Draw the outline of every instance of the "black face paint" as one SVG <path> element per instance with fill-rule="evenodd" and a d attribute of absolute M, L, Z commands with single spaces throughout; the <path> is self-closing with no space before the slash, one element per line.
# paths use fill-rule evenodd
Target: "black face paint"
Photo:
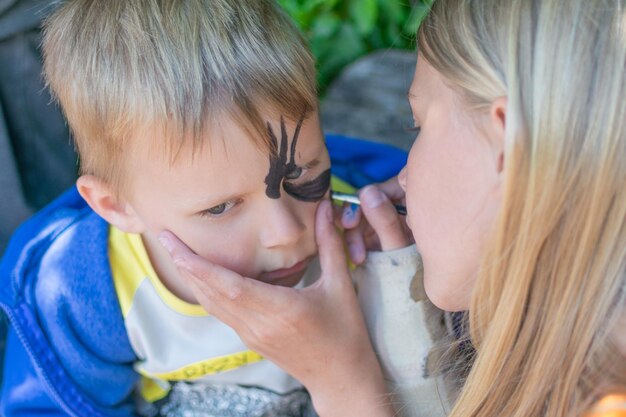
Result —
<path fill-rule="evenodd" d="M 269 198 L 276 199 L 280 198 L 280 186 L 284 178 L 288 176 L 293 177 L 296 167 L 294 159 L 295 149 L 303 119 L 302 117 L 298 122 L 291 145 L 291 150 L 290 161 L 287 163 L 287 134 L 283 117 L 281 116 L 280 122 L 281 128 L 281 142 L 279 147 L 277 138 L 273 131 L 269 122 L 267 123 L 268 133 L 271 139 L 276 146 L 277 152 L 270 154 L 269 159 L 270 164 L 269 171 L 265 179 L 265 185 L 267 183 L 266 194 Z"/>
<path fill-rule="evenodd" d="M 329 169 L 323 172 L 316 178 L 310 181 L 299 184 L 295 184 L 287 182 L 283 182 L 283 187 L 286 193 L 299 200 L 307 202 L 313 202 L 321 200 L 328 190 L 331 180 L 331 170 Z"/>
<path fill-rule="evenodd" d="M 282 182 L 283 189 L 291 196 L 301 201 L 310 202 L 321 200 L 326 193 L 330 185 L 330 169 L 326 170 L 315 179 L 299 184 L 290 183 L 289 180 L 298 179 L 303 169 L 295 164 L 295 158 L 296 146 L 301 127 L 304 119 L 304 115 L 298 122 L 291 143 L 289 161 L 287 161 L 287 151 L 288 139 L 284 119 L 281 115 L 280 123 L 281 129 L 281 137 L 280 146 L 269 122 L 267 123 L 268 131 L 270 138 L 276 146 L 277 152 L 270 154 L 269 160 L 270 164 L 269 171 L 265 179 L 266 189 L 266 194 L 269 198 L 276 199 L 280 198 L 280 187 Z"/>

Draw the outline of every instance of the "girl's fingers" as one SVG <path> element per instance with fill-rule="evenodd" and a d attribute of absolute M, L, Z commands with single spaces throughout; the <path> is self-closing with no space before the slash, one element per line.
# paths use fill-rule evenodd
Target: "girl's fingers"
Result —
<path fill-rule="evenodd" d="M 400 186 L 397 176 L 377 185 L 379 188 L 391 201 L 404 201 L 405 193 Z"/>
<path fill-rule="evenodd" d="M 255 310 L 267 310 L 277 302 L 276 296 L 283 291 L 289 289 L 276 287 L 247 277 L 243 277 L 235 272 L 214 263 L 197 255 L 192 251 L 170 231 L 164 231 L 159 236 L 159 240 L 169 252 L 182 277 L 199 289 L 199 300 L 208 312 L 218 308 L 240 318 Z"/>
<path fill-rule="evenodd" d="M 389 200 L 402 203 L 404 199 L 404 193 L 399 184 L 396 176 L 383 183 L 372 186 L 364 187 L 360 193 L 362 197 L 364 192 L 368 193 L 363 202 L 369 206 L 364 208 L 357 205 L 344 205 L 340 218 L 341 225 L 345 231 L 344 238 L 352 261 L 356 264 L 362 264 L 366 259 L 367 251 L 390 250 L 408 245 L 410 241 L 402 222 L 390 204 Z M 373 198 L 371 194 L 372 190 L 379 191 Z M 367 216 L 363 211 L 367 210 Z"/>
<path fill-rule="evenodd" d="M 356 204 L 351 203 L 349 204 L 345 204 L 341 215 L 341 224 L 342 228 L 347 229 L 353 229 L 359 225 L 362 217 L 360 207 Z"/>
<path fill-rule="evenodd" d="M 345 230 L 344 237 L 350 257 L 353 263 L 359 265 L 365 261 L 368 248 L 365 243 L 363 227 L 359 227 L 349 230 Z"/>
<path fill-rule="evenodd" d="M 363 214 L 379 238 L 382 251 L 392 250 L 404 247 L 408 245 L 410 241 L 403 227 L 401 220 L 389 198 L 377 186 L 371 185 L 362 189 L 359 194 L 361 201 Z"/>
<path fill-rule="evenodd" d="M 351 282 L 349 274 L 342 241 L 334 225 L 331 205 L 330 201 L 324 200 L 319 204 L 316 216 L 316 224 L 315 229 L 320 261 L 322 278 L 328 277 L 327 282 L 346 284 L 341 281 L 347 281 L 351 286 Z"/>

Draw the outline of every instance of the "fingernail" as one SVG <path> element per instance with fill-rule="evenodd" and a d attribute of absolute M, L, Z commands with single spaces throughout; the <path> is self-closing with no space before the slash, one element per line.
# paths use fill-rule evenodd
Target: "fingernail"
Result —
<path fill-rule="evenodd" d="M 367 186 L 361 191 L 360 196 L 361 203 L 366 206 L 370 208 L 375 208 L 382 204 L 385 200 L 385 196 L 377 187 L 373 186 Z"/>
<path fill-rule="evenodd" d="M 344 224 L 345 223 L 351 223 L 354 219 L 356 216 L 358 208 L 357 204 L 352 203 L 348 206 L 345 207 L 342 215 Z"/>
<path fill-rule="evenodd" d="M 175 264 L 177 268 L 189 270 L 189 264 L 185 258 L 181 257 L 178 257 L 173 259 L 174 264 Z"/>
<path fill-rule="evenodd" d="M 158 238 L 159 241 L 166 250 L 171 253 L 171 252 L 173 248 L 171 240 L 166 236 L 164 235 L 160 235 Z"/>

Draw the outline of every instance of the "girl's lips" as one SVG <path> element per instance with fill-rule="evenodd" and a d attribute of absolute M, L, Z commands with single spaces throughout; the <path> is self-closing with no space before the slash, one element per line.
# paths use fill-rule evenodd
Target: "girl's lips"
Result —
<path fill-rule="evenodd" d="M 260 275 L 260 280 L 268 283 L 273 284 L 289 286 L 295 285 L 300 279 L 302 274 L 306 269 L 311 259 L 310 257 L 303 260 L 288 268 L 285 268 L 272 271 L 265 272 Z M 298 278 L 293 284 L 290 283 L 291 279 L 289 278 Z"/>

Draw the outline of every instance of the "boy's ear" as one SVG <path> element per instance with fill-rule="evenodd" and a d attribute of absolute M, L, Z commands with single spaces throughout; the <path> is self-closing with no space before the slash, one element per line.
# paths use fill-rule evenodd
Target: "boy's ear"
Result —
<path fill-rule="evenodd" d="M 99 178 L 92 175 L 83 175 L 78 178 L 76 183 L 78 191 L 83 198 L 95 212 L 103 218 L 109 223 L 121 230 L 128 233 L 141 233 L 146 229 L 130 204 L 122 199 L 116 196 L 109 184 Z"/>
<path fill-rule="evenodd" d="M 495 150 L 497 159 L 497 169 L 499 174 L 503 172 L 504 168 L 505 133 L 506 125 L 506 113 L 508 100 L 506 96 L 502 96 L 495 99 L 491 104 L 489 118 L 489 124 L 490 140 L 491 140 Z"/>

